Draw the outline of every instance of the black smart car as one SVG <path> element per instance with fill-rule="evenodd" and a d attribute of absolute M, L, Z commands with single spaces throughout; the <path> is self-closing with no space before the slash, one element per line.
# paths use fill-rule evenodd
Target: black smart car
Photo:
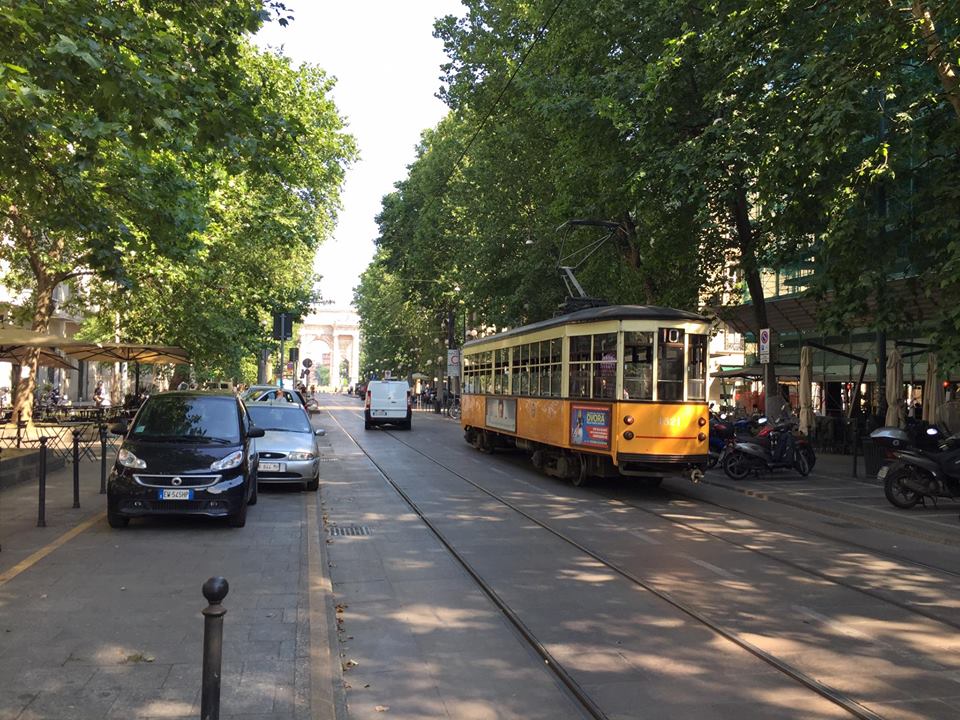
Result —
<path fill-rule="evenodd" d="M 257 454 L 254 439 L 265 435 L 262 429 L 254 427 L 244 406 L 232 393 L 197 391 L 178 391 L 153 395 L 142 405 L 130 426 L 114 425 L 110 431 L 125 436 L 108 483 L 108 523 L 115 528 L 125 527 L 131 517 L 158 514 L 188 514 L 227 518 L 232 527 L 243 527 L 248 507 L 257 501 Z"/>

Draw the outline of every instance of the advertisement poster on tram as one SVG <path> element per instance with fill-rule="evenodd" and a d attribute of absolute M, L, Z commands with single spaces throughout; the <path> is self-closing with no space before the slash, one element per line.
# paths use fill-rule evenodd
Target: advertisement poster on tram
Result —
<path fill-rule="evenodd" d="M 570 422 L 570 445 L 610 449 L 611 410 L 609 406 L 603 406 L 576 404 L 572 404 Z"/>
<path fill-rule="evenodd" d="M 486 410 L 485 423 L 487 427 L 494 428 L 511 432 L 516 432 L 516 399 L 486 397 Z"/>

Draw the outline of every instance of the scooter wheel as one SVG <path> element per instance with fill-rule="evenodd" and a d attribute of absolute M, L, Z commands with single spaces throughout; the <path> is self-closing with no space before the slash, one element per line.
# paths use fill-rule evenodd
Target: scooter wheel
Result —
<path fill-rule="evenodd" d="M 920 493 L 908 487 L 904 482 L 913 472 L 905 466 L 888 473 L 885 479 L 884 486 L 885 496 L 891 504 L 900 509 L 910 509 L 919 503 L 922 497 Z"/>
<path fill-rule="evenodd" d="M 750 464 L 746 457 L 740 452 L 733 452 L 728 455 L 723 464 L 723 469 L 727 476 L 734 480 L 742 480 L 748 476 L 751 471 Z"/>
<path fill-rule="evenodd" d="M 805 477 L 809 474 L 811 470 L 808 457 L 806 453 L 802 451 L 796 453 L 794 467 L 801 476 Z"/>

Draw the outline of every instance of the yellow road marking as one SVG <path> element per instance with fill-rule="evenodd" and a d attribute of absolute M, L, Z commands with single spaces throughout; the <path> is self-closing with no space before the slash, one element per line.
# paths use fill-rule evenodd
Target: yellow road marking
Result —
<path fill-rule="evenodd" d="M 102 521 L 106 515 L 104 511 L 84 521 L 9 569 L 0 574 L 0 587 L 34 565 L 58 548 L 90 527 Z"/>

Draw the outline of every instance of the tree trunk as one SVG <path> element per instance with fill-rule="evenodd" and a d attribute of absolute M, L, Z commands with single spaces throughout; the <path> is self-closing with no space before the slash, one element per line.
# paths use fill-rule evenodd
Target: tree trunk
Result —
<path fill-rule="evenodd" d="M 755 322 L 755 333 L 759 343 L 760 330 L 769 326 L 759 265 L 756 253 L 756 239 L 749 216 L 749 204 L 745 188 L 739 183 L 735 190 L 732 206 L 733 217 L 741 256 L 741 265 L 753 305 Z M 774 336 L 771 331 L 771 355 L 770 362 L 764 366 L 765 414 L 775 417 L 780 414 L 782 407 L 777 380 L 774 355 L 772 351 Z"/>
<path fill-rule="evenodd" d="M 29 374 L 25 377 L 20 379 L 17 385 L 12 416 L 15 420 L 20 412 L 20 419 L 31 426 L 33 422 L 32 410 L 36 386 L 36 378 L 39 366 L 40 348 L 29 348 L 22 364 L 29 368 Z M 54 303 L 53 295 L 56 283 L 47 277 L 38 282 L 34 314 L 32 320 L 32 330 L 47 334 L 53 311 Z"/>
<path fill-rule="evenodd" d="M 960 121 L 960 78 L 955 67 L 945 52 L 944 47 L 927 3 L 922 0 L 912 0 L 912 11 L 915 21 L 919 24 L 921 33 L 927 44 L 928 59 L 935 67 L 943 89 L 957 116 Z"/>

